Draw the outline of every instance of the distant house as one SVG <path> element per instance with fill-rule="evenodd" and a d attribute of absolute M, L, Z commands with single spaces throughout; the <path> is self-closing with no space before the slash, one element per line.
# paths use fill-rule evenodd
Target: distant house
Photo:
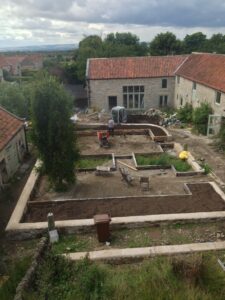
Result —
<path fill-rule="evenodd" d="M 87 65 L 86 72 L 88 99 L 89 106 L 109 111 L 112 107 L 117 105 L 126 107 L 129 111 L 144 110 L 151 108 L 157 108 L 167 106 L 174 106 L 175 76 L 175 72 L 178 68 L 185 60 L 188 57 L 184 55 L 178 55 L 176 56 L 160 56 L 134 57 L 112 58 L 93 58 L 88 60 Z"/>
<path fill-rule="evenodd" d="M 22 72 L 22 70 L 28 70 L 26 69 L 33 70 L 39 70 L 43 68 L 43 57 L 40 55 L 16 55 L 12 56 L 0 55 L 0 67 L 2 70 L 6 70 L 10 75 L 15 76 L 21 76 Z"/>
<path fill-rule="evenodd" d="M 24 157 L 24 156 L 27 151 L 27 145 L 25 132 L 24 121 L 7 111 L 0 106 L 0 188 L 3 188 L 10 178 L 17 170 Z"/>
<path fill-rule="evenodd" d="M 24 70 L 39 70 L 43 68 L 43 56 L 38 54 L 33 54 L 25 56 L 25 57 L 21 62 L 21 69 Z"/>
<path fill-rule="evenodd" d="M 175 93 L 174 106 L 178 108 L 188 103 L 192 104 L 193 107 L 196 107 L 200 105 L 200 103 L 205 102 L 209 103 L 213 109 L 214 113 L 218 115 L 225 116 L 225 55 L 204 53 L 192 53 L 185 61 L 177 70 L 175 74 L 176 78 Z"/>
<path fill-rule="evenodd" d="M 2 56 L 4 55 L 0 56 L 0 65 L 2 68 L 2 69 L 7 71 L 10 75 L 17 76 L 21 76 L 21 63 L 24 58 L 24 56 L 17 55 L 15 56 Z"/>

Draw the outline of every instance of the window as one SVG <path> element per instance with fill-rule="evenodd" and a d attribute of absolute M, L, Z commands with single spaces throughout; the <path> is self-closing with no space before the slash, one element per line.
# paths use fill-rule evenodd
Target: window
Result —
<path fill-rule="evenodd" d="M 196 86 L 197 86 L 196 82 L 193 82 L 192 89 L 192 90 L 196 90 Z"/>
<path fill-rule="evenodd" d="M 123 105 L 125 108 L 132 109 L 144 109 L 144 86 L 140 86 L 137 85 L 133 86 L 123 86 Z"/>
<path fill-rule="evenodd" d="M 167 88 L 167 79 L 162 79 L 162 88 Z"/>
<path fill-rule="evenodd" d="M 159 98 L 159 107 L 164 107 L 168 105 L 168 95 L 160 95 Z"/>
<path fill-rule="evenodd" d="M 215 99 L 216 104 L 220 104 L 221 100 L 221 93 L 220 92 L 216 92 L 216 101 Z"/>
<path fill-rule="evenodd" d="M 183 97 L 181 95 L 180 100 L 180 106 L 184 105 L 183 104 Z"/>
<path fill-rule="evenodd" d="M 177 76 L 177 82 L 179 85 L 180 81 L 180 76 Z"/>

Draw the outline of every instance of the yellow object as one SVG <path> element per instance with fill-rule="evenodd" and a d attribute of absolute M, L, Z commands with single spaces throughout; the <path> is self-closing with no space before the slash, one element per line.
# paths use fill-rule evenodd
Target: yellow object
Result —
<path fill-rule="evenodd" d="M 188 158 L 189 154 L 189 152 L 187 151 L 181 151 L 179 155 L 179 158 L 182 160 L 186 160 Z"/>

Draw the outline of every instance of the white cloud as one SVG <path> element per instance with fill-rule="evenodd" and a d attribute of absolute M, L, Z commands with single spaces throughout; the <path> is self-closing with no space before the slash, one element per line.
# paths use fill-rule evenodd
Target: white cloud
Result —
<path fill-rule="evenodd" d="M 158 33 L 168 31 L 172 31 L 180 38 L 197 31 L 201 31 L 209 36 L 214 33 L 220 32 L 225 33 L 225 4 L 223 0 L 190 0 L 185 2 L 177 0 L 80 0 L 1 0 L 0 5 L 0 48 L 8 43 L 12 44 L 14 39 L 16 45 L 18 40 L 22 40 L 27 44 L 43 43 L 47 44 L 54 43 L 77 43 L 84 35 L 97 34 L 104 36 L 110 32 L 122 31 L 125 32 L 129 31 L 138 35 L 142 40 L 149 41 Z"/>

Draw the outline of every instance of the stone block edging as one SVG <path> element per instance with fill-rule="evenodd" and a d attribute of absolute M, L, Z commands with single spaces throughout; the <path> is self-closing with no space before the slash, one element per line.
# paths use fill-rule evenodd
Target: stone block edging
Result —
<path fill-rule="evenodd" d="M 225 249 L 225 240 L 220 242 L 215 242 L 197 243 L 177 245 L 155 246 L 151 247 L 133 248 L 118 249 L 102 250 L 86 252 L 82 252 L 63 254 L 66 258 L 73 260 L 79 260 L 88 257 L 89 259 L 99 261 L 97 260 L 112 261 L 118 260 L 121 262 L 128 259 L 132 261 L 132 260 L 140 258 L 147 258 L 154 257 L 160 255 L 166 255 L 189 254 L 196 252 L 210 251 L 223 250 Z"/>

